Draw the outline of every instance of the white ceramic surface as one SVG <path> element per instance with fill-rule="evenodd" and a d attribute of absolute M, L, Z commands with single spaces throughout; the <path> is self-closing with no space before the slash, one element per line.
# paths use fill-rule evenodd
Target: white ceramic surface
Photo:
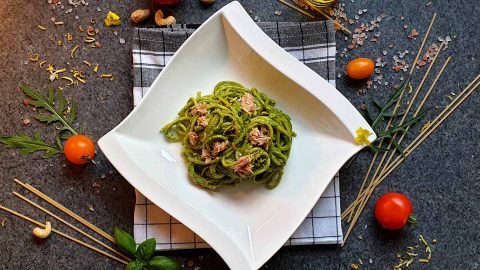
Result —
<path fill-rule="evenodd" d="M 334 88 L 322 78 L 279 47 L 260 30 L 238 2 L 232 2 L 213 15 L 181 47 L 155 81 L 142 101 L 124 121 L 99 140 L 99 146 L 111 162 L 124 177 L 150 200 L 190 228 L 212 246 L 222 257 L 232 270 L 258 269 L 283 245 L 305 218 L 335 174 L 346 161 L 362 147 L 354 144 L 355 130 L 360 127 L 372 129 L 351 104 Z M 235 80 L 249 87 L 255 87 L 277 101 L 277 105 L 292 118 L 293 127 L 298 136 L 294 139 L 290 157 L 280 184 L 274 190 L 268 190 L 260 186 L 244 185 L 215 192 L 208 191 L 193 184 L 188 176 L 186 166 L 180 154 L 181 143 L 168 143 L 159 131 L 162 126 L 173 120 L 189 98 L 200 90 L 205 94 L 211 93 L 215 84 L 223 80 Z"/>

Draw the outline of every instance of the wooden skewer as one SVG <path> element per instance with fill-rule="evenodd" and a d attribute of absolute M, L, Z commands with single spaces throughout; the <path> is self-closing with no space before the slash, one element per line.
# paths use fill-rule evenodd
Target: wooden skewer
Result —
<path fill-rule="evenodd" d="M 426 33 L 423 39 L 420 47 L 418 51 L 409 74 L 412 75 L 414 71 L 417 62 L 422 52 L 426 42 L 429 36 L 434 23 L 436 18 L 436 13 L 434 13 Z M 341 245 L 344 246 L 346 242 L 354 227 L 368 200 L 368 196 L 363 199 L 361 199 L 362 202 L 357 210 L 349 227 L 345 235 L 343 244 Z M 375 176 L 373 176 L 371 181 L 369 185 L 370 186 L 375 178 Z M 405 91 L 402 91 L 402 95 L 403 93 Z M 399 102 L 400 100 L 402 98 L 399 98 Z M 398 101 L 397 104 L 399 103 Z"/>
<path fill-rule="evenodd" d="M 420 49 L 417 54 L 415 59 L 411 67 L 409 74 L 412 75 L 414 70 L 416 66 L 416 64 L 419 58 L 428 37 L 430 33 L 432 27 L 436 18 L 436 13 L 434 13 L 428 28 L 425 36 L 423 40 L 422 41 Z"/>
<path fill-rule="evenodd" d="M 348 216 L 348 221 L 349 223 L 352 217 L 353 211 L 358 203 L 359 195 L 362 191 L 364 187 L 372 168 L 377 158 L 377 154 L 375 154 L 372 160 L 366 175 L 362 183 L 362 185 L 356 198 L 349 207 L 345 209 L 341 216 L 342 220 Z M 417 62 L 422 52 L 430 33 L 436 17 L 436 13 L 434 13 L 426 33 L 419 49 L 417 53 L 411 69 L 409 74 L 412 75 Z M 403 95 L 403 91 L 401 95 L 395 106 L 396 109 L 399 106 Z M 388 129 L 392 121 L 392 117 L 388 122 L 386 129 Z M 375 177 L 378 172 L 376 172 L 372 178 L 369 184 L 370 185 Z M 381 140 L 379 146 L 384 142 Z M 347 237 L 345 237 L 344 242 L 345 242 Z M 383 161 L 385 154 L 382 159 Z M 378 170 L 378 165 L 376 170 Z"/>
<path fill-rule="evenodd" d="M 96 252 L 115 260 L 126 265 L 128 262 L 115 256 L 105 252 L 80 240 L 67 234 L 52 228 L 52 232 L 53 232 L 69 240 L 88 248 Z M 14 215 L 30 222 L 40 227 L 45 227 L 45 224 L 43 224 L 27 216 L 21 214 L 13 210 L 8 208 L 1 205 L 0 204 L 0 209 L 1 209 Z"/>
<path fill-rule="evenodd" d="M 465 99 L 473 93 L 479 86 L 480 82 L 477 82 L 475 86 L 472 87 L 479 78 L 480 80 L 480 75 L 478 75 L 448 106 L 435 118 L 428 128 L 421 132 L 421 134 L 406 148 L 405 152 L 406 152 L 405 156 L 398 156 L 387 169 L 385 173 L 380 175 L 375 181 L 373 185 L 368 187 L 362 194 L 360 197 L 364 199 L 370 196 L 373 191 L 379 184 L 383 182 L 390 173 L 394 170 L 419 146 L 423 143 L 423 142 L 447 117 L 463 103 Z M 460 100 L 457 104 L 457 102 L 460 98 Z M 359 200 L 357 203 L 361 202 Z"/>
<path fill-rule="evenodd" d="M 120 252 L 107 245 L 90 235 L 78 228 L 61 218 L 48 210 L 32 201 L 27 198 L 16 192 L 13 192 L 14 195 L 27 202 L 33 206 L 44 212 L 54 218 L 71 228 L 88 238 L 93 241 L 107 249 L 115 253 L 127 261 L 131 259 Z"/>
<path fill-rule="evenodd" d="M 17 179 L 14 179 L 15 182 L 33 193 L 65 213 L 84 225 L 113 243 L 115 243 L 115 239 L 110 235 L 94 225 L 83 218 L 79 216 L 72 211 L 65 207 L 59 203 L 38 190 L 29 184 L 23 183 Z"/>
<path fill-rule="evenodd" d="M 278 0 L 278 1 L 291 8 L 309 17 L 314 19 L 315 17 L 309 13 L 294 5 L 284 0 Z"/>

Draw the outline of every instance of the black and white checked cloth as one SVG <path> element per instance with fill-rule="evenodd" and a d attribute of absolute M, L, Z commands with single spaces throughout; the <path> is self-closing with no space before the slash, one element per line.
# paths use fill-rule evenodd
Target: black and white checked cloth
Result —
<path fill-rule="evenodd" d="M 332 22 L 312 22 L 304 23 L 294 22 L 290 23 L 260 22 L 259 26 L 268 36 L 288 52 L 334 85 L 335 81 L 335 36 Z M 176 25 L 169 28 L 134 28 L 133 49 L 134 85 L 133 92 L 135 107 L 146 93 L 157 76 L 176 51 L 195 30 L 198 25 Z M 140 192 L 136 191 L 136 202 L 134 218 L 134 234 L 136 241 L 141 242 L 148 238 L 154 237 L 157 241 L 157 250 L 204 248 L 209 247 L 204 240 L 195 234 L 191 230 L 144 197 Z M 285 245 L 339 244 L 343 242 L 340 214 L 339 179 L 337 174 L 307 217 L 291 237 Z"/>

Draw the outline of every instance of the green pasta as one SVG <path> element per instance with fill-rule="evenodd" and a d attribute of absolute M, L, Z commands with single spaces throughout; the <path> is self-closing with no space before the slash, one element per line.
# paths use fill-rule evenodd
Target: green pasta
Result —
<path fill-rule="evenodd" d="M 238 83 L 231 81 L 222 81 L 215 86 L 213 94 L 204 96 L 199 92 L 196 97 L 191 97 L 178 114 L 178 118 L 164 126 L 161 130 L 169 142 L 181 142 L 183 146 L 182 155 L 188 163 L 188 172 L 191 178 L 200 186 L 213 190 L 217 189 L 223 186 L 233 186 L 243 182 L 262 184 L 269 189 L 275 188 L 279 183 L 289 156 L 293 138 L 295 134 L 292 130 L 290 117 L 276 107 L 274 101 L 254 88 L 249 89 Z"/>

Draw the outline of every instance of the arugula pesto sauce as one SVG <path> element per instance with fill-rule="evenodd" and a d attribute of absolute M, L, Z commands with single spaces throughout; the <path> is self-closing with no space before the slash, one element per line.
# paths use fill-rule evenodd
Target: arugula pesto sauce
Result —
<path fill-rule="evenodd" d="M 204 96 L 198 93 L 196 97 L 191 97 L 178 114 L 178 118 L 164 126 L 161 130 L 169 142 L 181 142 L 183 146 L 182 154 L 188 164 L 188 172 L 190 176 L 198 185 L 213 190 L 217 189 L 223 186 L 233 186 L 243 182 L 262 184 L 269 189 L 276 187 L 279 183 L 289 156 L 292 140 L 295 134 L 292 130 L 290 117 L 274 106 L 276 102 L 254 88 L 249 89 L 238 83 L 230 81 L 222 81 L 215 86 L 213 94 Z"/>

